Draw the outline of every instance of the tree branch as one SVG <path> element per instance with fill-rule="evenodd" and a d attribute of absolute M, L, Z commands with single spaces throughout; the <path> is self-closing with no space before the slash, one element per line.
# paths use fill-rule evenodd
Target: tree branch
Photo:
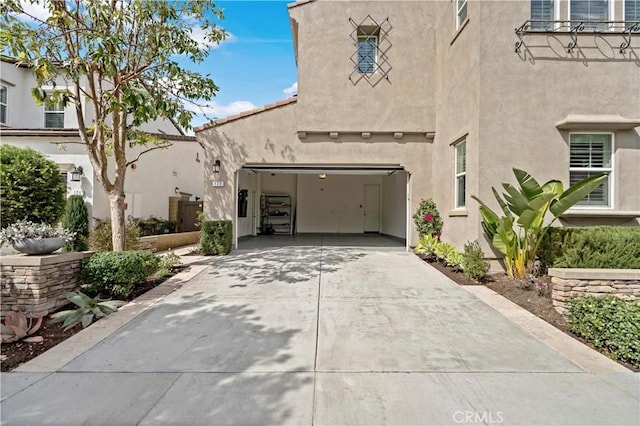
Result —
<path fill-rule="evenodd" d="M 153 147 L 147 149 L 139 153 L 135 159 L 127 162 L 126 165 L 127 167 L 137 162 L 141 157 L 143 155 L 149 152 L 160 149 L 165 149 L 170 147 L 174 144 L 168 141 L 165 141 L 161 143 L 163 144 L 159 144 Z"/>

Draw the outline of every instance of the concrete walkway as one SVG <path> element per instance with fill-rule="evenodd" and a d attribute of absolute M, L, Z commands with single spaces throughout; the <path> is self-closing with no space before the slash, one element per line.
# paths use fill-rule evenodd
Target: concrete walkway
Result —
<path fill-rule="evenodd" d="M 79 339 L 47 359 L 35 360 L 16 372 L 2 375 L 2 424 L 144 424 L 208 425 L 217 424 L 519 424 L 640 425 L 640 376 L 621 369 L 596 353 L 595 370 L 611 372 L 594 373 L 567 357 L 539 340 L 545 333 L 536 337 L 498 312 L 500 301 L 493 307 L 451 281 L 391 240 L 373 238 L 357 240 L 335 237 L 309 236 L 302 238 L 280 240 L 282 247 L 265 247 L 265 240 L 249 240 L 229 256 L 215 259 L 213 266 L 196 265 L 202 272 L 172 292 L 159 290 L 164 297 L 140 305 L 134 316 L 125 309 L 102 321 L 114 331 L 84 347 Z M 78 335 L 98 333 L 99 323 Z M 129 315 L 130 321 L 120 325 L 117 315 Z"/>

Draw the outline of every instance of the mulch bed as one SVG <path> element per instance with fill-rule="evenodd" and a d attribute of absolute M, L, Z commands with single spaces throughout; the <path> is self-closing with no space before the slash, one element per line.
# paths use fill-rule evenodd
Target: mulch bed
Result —
<path fill-rule="evenodd" d="M 13 342 L 0 345 L 0 372 L 6 372 L 11 371 L 20 365 L 36 357 L 82 330 L 81 323 L 65 331 L 61 323 L 49 324 L 50 316 L 44 318 L 41 328 L 35 334 L 43 337 L 44 341 L 40 343 Z M 182 265 L 172 269 L 171 273 L 164 277 L 149 277 L 143 282 L 137 285 L 132 295 L 128 300 L 132 300 L 139 296 L 156 287 L 179 271 L 186 268 L 187 266 Z M 74 309 L 76 305 L 70 304 L 59 310 Z"/>

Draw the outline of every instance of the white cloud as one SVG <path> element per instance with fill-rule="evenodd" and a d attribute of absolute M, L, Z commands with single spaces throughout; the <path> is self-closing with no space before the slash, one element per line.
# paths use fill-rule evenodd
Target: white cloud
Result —
<path fill-rule="evenodd" d="M 212 102 L 196 105 L 189 103 L 185 103 L 185 108 L 190 111 L 194 112 L 198 114 L 203 114 L 213 119 L 219 119 L 257 108 L 254 104 L 248 101 L 235 101 L 226 105 L 222 105 L 215 102 Z"/>
<path fill-rule="evenodd" d="M 212 50 L 217 49 L 224 44 L 230 43 L 235 41 L 235 37 L 232 33 L 227 33 L 227 37 L 222 41 L 218 43 L 212 43 L 205 39 L 205 31 L 200 27 L 196 25 L 192 28 L 191 39 L 197 42 L 200 48 L 208 48 Z"/>
<path fill-rule="evenodd" d="M 286 95 L 292 95 L 297 94 L 298 88 L 298 82 L 296 81 L 290 86 L 284 89 L 283 92 Z"/>
<path fill-rule="evenodd" d="M 35 17 L 36 18 L 44 22 L 50 15 L 49 11 L 47 8 L 46 2 L 40 3 L 36 3 L 32 4 L 27 1 L 22 1 L 21 4 L 25 14 L 17 15 L 22 19 L 29 21 L 33 21 Z"/>

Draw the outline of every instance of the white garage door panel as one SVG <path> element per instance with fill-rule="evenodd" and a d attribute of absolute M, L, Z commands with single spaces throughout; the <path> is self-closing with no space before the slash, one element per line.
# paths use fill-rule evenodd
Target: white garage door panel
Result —
<path fill-rule="evenodd" d="M 319 179 L 318 175 L 298 175 L 297 228 L 297 233 L 314 233 L 318 232 L 335 233 L 363 233 L 364 184 L 382 184 L 382 176 L 378 175 L 361 176 L 353 175 L 334 175 L 328 174 L 326 179 Z"/>

